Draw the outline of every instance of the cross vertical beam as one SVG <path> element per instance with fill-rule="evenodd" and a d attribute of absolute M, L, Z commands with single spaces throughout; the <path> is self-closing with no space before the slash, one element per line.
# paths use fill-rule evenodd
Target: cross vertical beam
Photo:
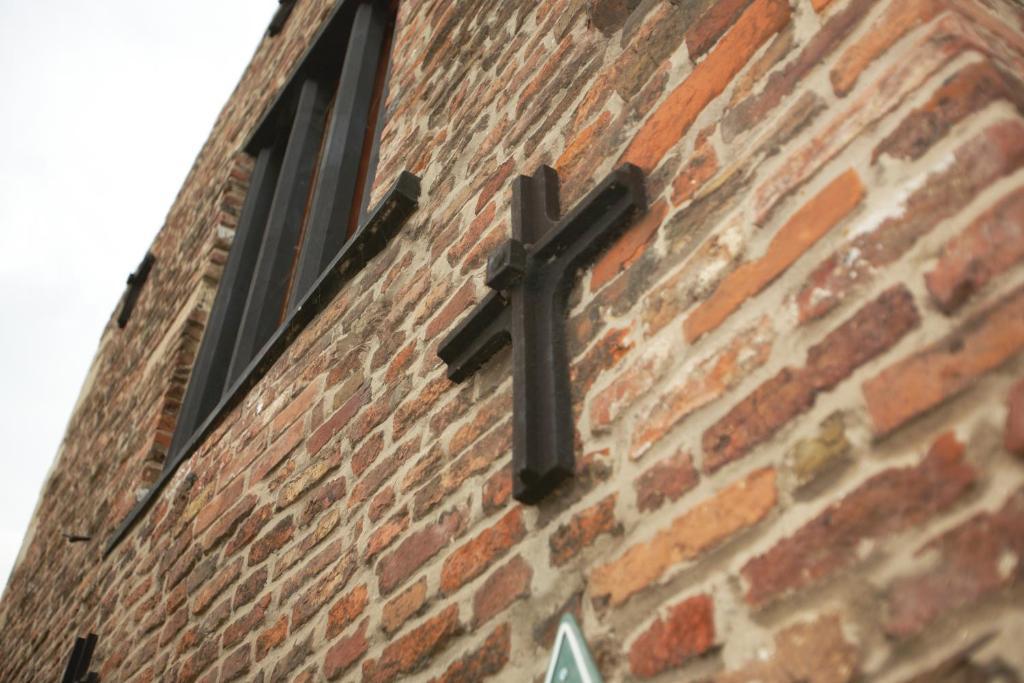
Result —
<path fill-rule="evenodd" d="M 509 342 L 513 350 L 513 496 L 522 503 L 536 503 L 574 472 L 574 430 L 565 329 L 568 297 L 579 271 L 591 264 L 604 248 L 616 239 L 636 215 L 646 210 L 643 175 L 637 167 L 627 164 L 614 171 L 566 215 L 560 215 L 558 175 L 551 167 L 541 166 L 532 177 L 519 176 L 513 186 L 512 238 L 493 253 L 488 262 L 487 283 L 492 290 L 442 343 L 437 353 L 448 365 L 448 377 L 457 383 L 466 379 Z"/>

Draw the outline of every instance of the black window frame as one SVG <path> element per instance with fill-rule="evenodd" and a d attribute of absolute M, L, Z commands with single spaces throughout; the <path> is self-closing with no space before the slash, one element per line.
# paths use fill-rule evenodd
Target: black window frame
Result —
<path fill-rule="evenodd" d="M 154 501 L 166 483 L 224 417 L 264 375 L 303 328 L 328 304 L 340 288 L 386 245 L 419 204 L 419 178 L 404 170 L 375 207 L 368 207 L 378 159 L 380 136 L 384 126 L 395 12 L 391 0 L 339 0 L 285 86 L 264 115 L 243 150 L 254 159 L 254 167 L 233 242 L 194 365 L 161 476 L 113 533 L 104 552 L 109 555 Z"/>

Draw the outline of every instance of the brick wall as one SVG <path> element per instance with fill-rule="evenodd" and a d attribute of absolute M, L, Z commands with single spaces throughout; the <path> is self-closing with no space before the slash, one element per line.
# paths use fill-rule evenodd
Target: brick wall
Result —
<path fill-rule="evenodd" d="M 560 614 L 576 614 L 607 680 L 825 681 L 1014 680 L 1023 674 L 1024 424 L 1024 10 L 1009 0 L 459 0 L 401 0 L 376 195 L 406 168 L 424 180 L 420 207 L 395 240 L 343 289 L 179 471 L 129 537 L 104 559 L 104 540 L 147 487 L 160 465 L 245 190 L 250 163 L 237 151 L 332 7 L 330 0 L 301 0 L 282 35 L 261 43 L 152 246 L 158 261 L 127 330 L 109 324 L 0 608 L 0 680 L 56 680 L 74 637 L 92 630 L 101 637 L 94 662 L 104 681 L 415 681 L 540 680 Z M 463 386 L 450 384 L 435 351 L 440 340 L 483 294 L 486 254 L 510 233 L 511 180 L 545 162 L 560 171 L 565 208 L 624 160 L 644 168 L 651 207 L 581 280 L 572 297 L 569 330 L 578 452 L 577 477 L 535 508 L 510 500 L 511 358 L 505 351 Z M 92 534 L 91 543 L 68 546 L 62 532 Z"/>

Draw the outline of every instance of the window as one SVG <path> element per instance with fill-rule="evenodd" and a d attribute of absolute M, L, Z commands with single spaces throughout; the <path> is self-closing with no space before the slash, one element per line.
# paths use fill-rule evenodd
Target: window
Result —
<path fill-rule="evenodd" d="M 258 126 L 244 149 L 255 161 L 235 236 L 193 369 L 160 479 L 115 533 L 107 549 L 109 553 L 175 470 L 221 417 L 261 377 L 295 335 L 331 297 L 341 284 L 378 252 L 415 207 L 419 192 L 418 178 L 404 172 L 377 207 L 366 210 L 376 164 L 376 146 L 383 121 L 383 101 L 395 15 L 385 0 L 340 0 L 291 79 Z"/>

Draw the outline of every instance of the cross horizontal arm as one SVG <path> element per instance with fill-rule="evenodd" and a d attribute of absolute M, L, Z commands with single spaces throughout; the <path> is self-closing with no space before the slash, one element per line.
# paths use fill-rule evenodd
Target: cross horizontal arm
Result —
<path fill-rule="evenodd" d="M 460 382 L 470 376 L 503 347 L 511 342 L 510 321 L 508 303 L 498 291 L 492 291 L 474 309 L 443 341 L 438 350 L 438 355 L 448 366 L 447 376 L 454 382 Z"/>

